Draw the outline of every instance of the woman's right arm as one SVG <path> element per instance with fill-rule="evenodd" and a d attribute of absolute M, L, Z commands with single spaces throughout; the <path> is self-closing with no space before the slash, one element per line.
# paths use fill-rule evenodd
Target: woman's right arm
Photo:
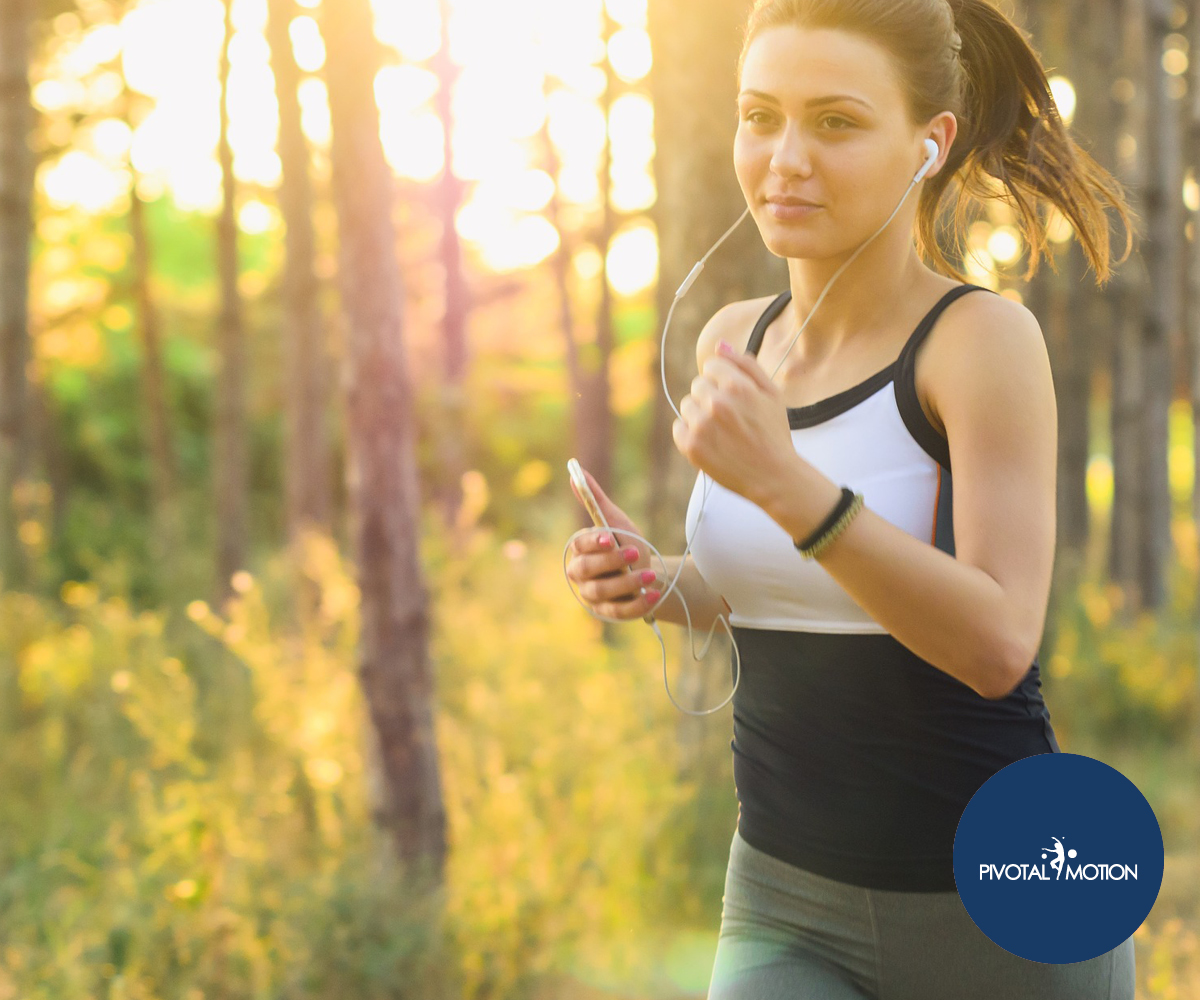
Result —
<path fill-rule="evenodd" d="M 664 592 L 680 567 L 681 556 L 663 556 L 665 578 L 645 546 L 619 534 L 622 530 L 638 534 L 636 526 L 621 509 L 614 504 L 589 472 L 584 468 L 584 477 L 608 523 L 616 531 L 618 544 L 632 547 L 630 559 L 626 560 L 617 546 L 600 547 L 598 540 L 603 533 L 599 528 L 583 533 L 572 543 L 573 559 L 565 566 L 568 579 L 580 585 L 579 598 L 613 618 L 628 619 L 643 617 L 649 609 L 647 597 L 640 590 Z M 729 614 L 730 606 L 705 582 L 690 555 L 673 591 L 652 610 L 656 619 L 686 627 L 690 614 L 692 629 L 706 635 L 721 614 Z M 746 336 L 741 315 L 748 303 L 733 303 L 723 307 L 706 323 L 699 336 L 696 350 L 698 370 L 702 370 L 704 361 L 715 352 L 717 340 L 737 329 L 742 337 Z M 632 563 L 634 571 L 654 570 L 656 579 L 643 585 L 637 574 L 628 573 Z M 572 490 L 582 504 L 582 499 L 572 483 Z"/>
<path fill-rule="evenodd" d="M 705 634 L 713 627 L 718 615 L 730 613 L 729 607 L 722 597 L 714 591 L 704 579 L 689 554 L 675 588 L 653 611 L 655 619 L 686 627 L 687 619 L 679 595 L 686 601 L 693 631 Z M 656 580 L 653 587 L 664 591 L 679 569 L 681 556 L 663 556 L 666 569 L 665 579 Z"/>

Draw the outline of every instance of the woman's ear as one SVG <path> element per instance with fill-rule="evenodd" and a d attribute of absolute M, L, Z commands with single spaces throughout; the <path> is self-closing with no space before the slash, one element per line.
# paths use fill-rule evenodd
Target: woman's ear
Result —
<path fill-rule="evenodd" d="M 937 142 L 944 161 L 955 140 L 958 129 L 957 119 L 952 112 L 946 111 L 938 115 L 934 120 L 934 126 L 931 137 Z"/>
<path fill-rule="evenodd" d="M 929 131 L 927 135 L 927 139 L 931 139 L 938 145 L 940 162 L 926 172 L 925 177 L 935 176 L 944 167 L 947 156 L 957 134 L 957 121 L 952 112 L 946 111 L 934 117 L 928 124 Z"/>

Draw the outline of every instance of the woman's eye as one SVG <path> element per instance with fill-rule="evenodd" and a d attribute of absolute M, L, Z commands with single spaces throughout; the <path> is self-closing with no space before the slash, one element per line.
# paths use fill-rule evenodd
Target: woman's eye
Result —
<path fill-rule="evenodd" d="M 770 113 L 759 111 L 749 111 L 742 116 L 742 120 L 757 126 L 771 125 L 773 119 Z M 854 127 L 853 122 L 841 116 L 835 115 L 826 115 L 820 119 L 820 123 L 836 123 L 831 126 L 835 131 L 845 130 Z"/>

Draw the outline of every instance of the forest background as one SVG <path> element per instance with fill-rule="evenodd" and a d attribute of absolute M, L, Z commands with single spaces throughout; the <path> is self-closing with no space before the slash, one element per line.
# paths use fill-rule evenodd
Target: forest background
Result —
<path fill-rule="evenodd" d="M 576 455 L 664 552 L 679 552 L 693 472 L 674 450 L 659 379 L 661 318 L 683 276 L 744 208 L 732 171 L 734 68 L 747 3 L 654 0 L 8 0 L 0 11 L 0 742 L 0 998 L 672 998 L 705 994 L 736 807 L 729 755 L 730 710 L 697 721 L 670 707 L 650 630 L 599 623 L 576 603 L 562 575 L 563 544 L 585 522 L 564 475 Z M 1030 278 L 1008 207 L 990 202 L 970 225 L 970 278 L 1028 305 L 1042 323 L 1054 367 L 1060 440 L 1057 566 L 1040 664 L 1061 748 L 1111 763 L 1148 796 L 1168 851 L 1163 892 L 1136 937 L 1140 1000 L 1200 997 L 1200 701 L 1196 461 L 1200 412 L 1200 69 L 1200 1 L 1034 0 L 1006 7 L 1044 57 L 1061 113 L 1080 142 L 1125 184 L 1145 223 L 1135 254 L 1098 290 L 1064 219 L 1048 218 L 1057 263 Z M 724 302 L 783 290 L 787 271 L 743 224 L 676 311 L 665 359 L 673 400 L 688 392 L 698 328 Z M 667 630 L 672 691 L 697 708 L 727 694 L 729 647 L 721 632 L 699 666 L 678 630 Z"/>

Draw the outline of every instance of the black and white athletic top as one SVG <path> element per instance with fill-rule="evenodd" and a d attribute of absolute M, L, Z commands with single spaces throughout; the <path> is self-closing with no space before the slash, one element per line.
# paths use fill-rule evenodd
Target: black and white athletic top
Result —
<path fill-rule="evenodd" d="M 729 621 L 741 655 L 741 679 L 734 698 L 733 758 L 740 834 L 752 847 L 823 876 L 864 887 L 900 891 L 955 891 L 952 842 L 967 801 L 990 776 L 1017 759 L 1060 750 L 1041 693 L 1037 658 L 1018 687 L 1002 700 L 985 699 L 970 687 L 915 655 L 868 615 L 816 560 L 804 560 L 785 530 L 756 505 L 698 473 L 687 512 L 686 529 L 697 570 L 731 606 Z M 787 410 L 796 452 L 833 481 L 859 492 L 873 512 L 953 556 L 952 484 L 948 443 L 928 421 L 919 403 L 914 376 L 917 350 L 940 314 L 955 298 L 983 287 L 969 284 L 951 289 L 922 319 L 895 362 L 858 385 L 814 404 Z M 771 302 L 754 329 L 746 351 L 757 356 L 766 328 L 790 301 L 790 290 Z M 709 496 L 697 523 L 705 488 Z"/>

